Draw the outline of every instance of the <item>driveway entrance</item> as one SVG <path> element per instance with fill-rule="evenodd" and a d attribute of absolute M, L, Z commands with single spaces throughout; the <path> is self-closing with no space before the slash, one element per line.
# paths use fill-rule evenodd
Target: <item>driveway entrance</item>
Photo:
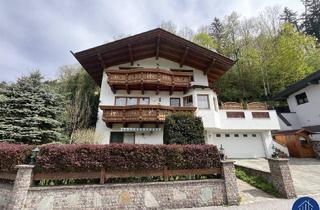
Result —
<path fill-rule="evenodd" d="M 295 189 L 298 196 L 303 195 L 320 195 L 320 160 L 311 158 L 290 158 L 289 165 Z M 267 171 L 269 171 L 268 160 L 260 158 L 262 159 L 237 159 L 236 162 L 240 165 L 246 166 L 257 169 Z"/>

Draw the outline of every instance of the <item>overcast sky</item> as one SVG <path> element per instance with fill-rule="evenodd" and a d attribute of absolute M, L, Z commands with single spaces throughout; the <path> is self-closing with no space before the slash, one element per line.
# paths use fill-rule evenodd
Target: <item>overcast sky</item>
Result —
<path fill-rule="evenodd" d="M 58 68 L 63 65 L 78 63 L 69 52 L 70 49 L 75 52 L 113 40 L 114 36 L 125 34 L 134 34 L 155 28 L 164 20 L 172 20 L 179 28 L 187 26 L 194 30 L 201 26 L 209 23 L 215 16 L 222 17 L 235 11 L 243 17 L 257 16 L 265 7 L 277 5 L 282 6 L 287 6 L 292 9 L 300 12 L 304 9 L 300 0 L 219 0 L 141 0 L 71 0 L 42 1 L 38 0 L 0 0 L 0 81 L 14 81 L 18 76 L 26 75 L 33 70 L 38 69 L 49 79 L 55 78 L 58 74 Z"/>

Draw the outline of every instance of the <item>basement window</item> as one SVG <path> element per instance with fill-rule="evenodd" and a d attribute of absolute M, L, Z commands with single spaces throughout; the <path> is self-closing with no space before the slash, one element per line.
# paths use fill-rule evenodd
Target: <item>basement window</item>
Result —
<path fill-rule="evenodd" d="M 234 134 L 234 137 L 239 137 L 239 134 Z"/>
<path fill-rule="evenodd" d="M 216 137 L 221 137 L 221 134 L 216 134 Z"/>
<path fill-rule="evenodd" d="M 252 137 L 256 137 L 257 135 L 256 134 L 252 134 Z"/>
<path fill-rule="evenodd" d="M 248 137 L 248 134 L 243 134 L 243 137 Z"/>
<path fill-rule="evenodd" d="M 306 103 L 308 103 L 308 99 L 306 93 L 304 92 L 295 96 L 298 106 L 299 105 Z"/>
<path fill-rule="evenodd" d="M 230 134 L 225 134 L 225 137 L 230 137 Z"/>

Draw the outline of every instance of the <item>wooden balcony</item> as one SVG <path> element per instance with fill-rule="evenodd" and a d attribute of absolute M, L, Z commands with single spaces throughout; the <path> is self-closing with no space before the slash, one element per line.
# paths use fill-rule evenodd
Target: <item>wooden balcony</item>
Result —
<path fill-rule="evenodd" d="M 130 123 L 137 123 L 142 124 L 149 123 L 153 123 L 157 124 L 165 122 L 165 117 L 169 114 L 177 112 L 187 112 L 192 113 L 196 111 L 196 107 L 174 107 L 158 105 L 144 105 L 122 106 L 105 106 L 103 105 L 99 108 L 103 110 L 103 119 L 108 127 L 112 127 L 112 124 L 117 123 L 127 124 Z"/>
<path fill-rule="evenodd" d="M 118 90 L 126 90 L 129 95 L 131 90 L 141 90 L 143 95 L 145 90 L 153 90 L 157 91 L 157 95 L 161 91 L 169 91 L 171 95 L 173 91 L 186 91 L 190 86 L 192 75 L 192 73 L 188 72 L 181 72 L 171 71 L 163 69 L 155 69 L 137 68 L 139 69 L 121 70 L 107 70 L 108 82 L 111 88 L 114 93 Z"/>

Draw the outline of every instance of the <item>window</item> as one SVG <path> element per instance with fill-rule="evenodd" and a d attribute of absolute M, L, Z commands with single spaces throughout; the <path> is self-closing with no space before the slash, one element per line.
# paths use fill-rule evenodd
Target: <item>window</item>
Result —
<path fill-rule="evenodd" d="M 137 105 L 138 103 L 138 98 L 130 97 L 131 98 L 127 98 L 127 105 Z"/>
<path fill-rule="evenodd" d="M 252 134 L 252 137 L 256 137 L 257 135 L 256 134 Z"/>
<path fill-rule="evenodd" d="M 225 134 L 225 137 L 230 137 L 230 134 Z"/>
<path fill-rule="evenodd" d="M 122 132 L 111 132 L 110 139 L 110 143 L 123 143 L 124 133 Z"/>
<path fill-rule="evenodd" d="M 309 102 L 308 101 L 308 100 L 307 96 L 305 92 L 302 93 L 295 96 L 298 106 L 299 105 Z"/>
<path fill-rule="evenodd" d="M 118 106 L 136 105 L 140 104 L 143 105 L 147 105 L 151 102 L 150 101 L 149 97 L 116 97 L 115 100 L 115 105 Z"/>
<path fill-rule="evenodd" d="M 304 145 L 308 144 L 308 143 L 305 137 L 301 136 L 299 136 L 299 140 L 301 145 Z"/>
<path fill-rule="evenodd" d="M 216 134 L 216 137 L 221 137 L 221 134 Z"/>
<path fill-rule="evenodd" d="M 148 105 L 150 100 L 148 97 L 142 97 L 141 99 L 140 97 L 139 104 L 144 105 Z"/>
<path fill-rule="evenodd" d="M 197 95 L 198 104 L 198 108 L 201 109 L 207 109 L 211 108 L 209 106 L 209 102 L 208 95 Z"/>
<path fill-rule="evenodd" d="M 239 137 L 239 134 L 234 134 L 234 137 Z"/>
<path fill-rule="evenodd" d="M 193 99 L 192 95 L 184 97 L 183 98 L 183 106 L 186 107 L 192 107 L 193 105 Z"/>
<path fill-rule="evenodd" d="M 115 105 L 118 106 L 125 106 L 126 104 L 126 98 L 124 97 L 119 97 L 115 98 Z"/>
<path fill-rule="evenodd" d="M 245 118 L 245 116 L 244 112 L 228 112 L 227 110 L 226 114 L 227 118 Z"/>
<path fill-rule="evenodd" d="M 180 98 L 170 98 L 170 106 L 176 107 L 180 107 Z"/>
<path fill-rule="evenodd" d="M 135 133 L 131 132 L 111 132 L 110 139 L 110 144 L 112 143 L 116 143 L 121 144 L 119 143 L 134 144 L 135 142 Z"/>
<path fill-rule="evenodd" d="M 248 137 L 248 135 L 247 134 L 243 134 L 243 137 Z"/>

